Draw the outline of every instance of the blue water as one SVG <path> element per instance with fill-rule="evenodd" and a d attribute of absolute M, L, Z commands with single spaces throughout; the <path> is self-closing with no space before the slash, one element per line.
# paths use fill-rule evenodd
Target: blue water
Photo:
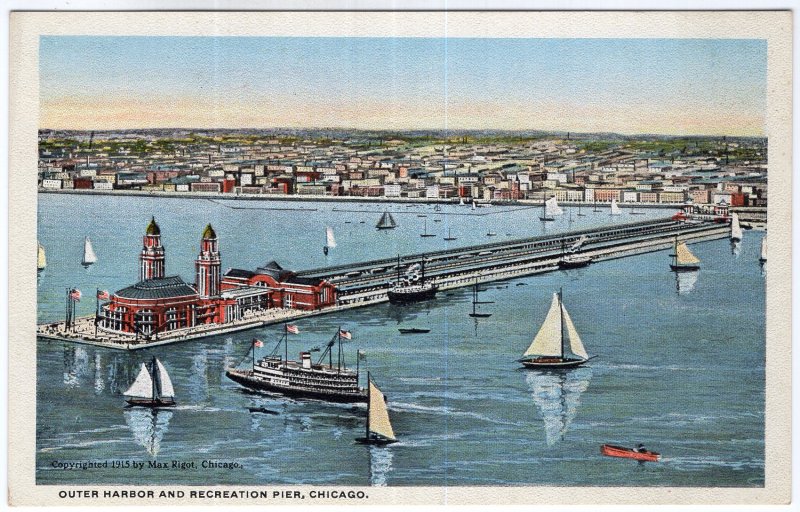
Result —
<path fill-rule="evenodd" d="M 435 301 L 400 307 L 386 304 L 300 321 L 301 334 L 290 338 L 290 353 L 324 344 L 341 325 L 355 334 L 345 348 L 350 365 L 358 348 L 368 353 L 361 369 L 368 369 L 389 399 L 389 414 L 400 442 L 383 449 L 352 443 L 364 431 L 364 407 L 297 401 L 246 392 L 224 377 L 224 368 L 241 362 L 253 336 L 277 341 L 278 326 L 129 353 L 49 341 L 38 342 L 37 431 L 37 479 L 38 483 L 247 484 L 293 483 L 359 485 L 527 485 L 764 486 L 764 364 L 765 322 L 764 279 L 757 259 L 761 233 L 749 230 L 735 255 L 726 239 L 691 245 L 703 266 L 696 276 L 681 276 L 681 286 L 669 269 L 667 251 L 599 263 L 586 268 L 487 284 L 481 297 L 491 318 L 471 319 L 470 289 L 442 292 Z M 151 214 L 158 219 L 167 253 L 167 273 L 190 279 L 203 227 L 210 221 L 219 235 L 224 267 L 253 268 L 274 258 L 286 268 L 299 269 L 464 245 L 670 215 L 672 210 L 643 210 L 647 215 L 613 217 L 584 208 L 580 218 L 576 209 L 550 224 L 538 221 L 539 209 L 512 207 L 470 208 L 446 205 L 439 214 L 430 206 L 232 201 L 43 195 L 39 197 L 39 240 L 47 249 L 48 267 L 39 277 L 39 321 L 61 320 L 65 287 L 80 287 L 85 293 L 78 312 L 92 314 L 94 288 L 117 290 L 135 281 L 142 234 Z M 583 368 L 557 373 L 520 370 L 515 360 L 529 345 L 545 315 L 553 292 L 559 289 L 590 355 L 598 356 Z M 178 408 L 157 412 L 123 409 L 122 393 L 134 379 L 140 363 L 155 355 L 166 364 L 176 388 Z M 201 461 L 237 461 L 241 468 L 204 470 L 56 469 L 58 461 Z M 631 446 L 640 442 L 664 455 L 661 464 L 642 464 L 600 456 L 598 447 L 606 442 Z M 84 235 L 91 237 L 100 261 L 86 271 L 79 264 Z M 394 212 L 399 228 L 380 232 L 373 228 L 384 208 Z M 333 226 L 338 245 L 326 259 L 321 249 L 325 225 Z M 431 328 L 428 334 L 398 335 L 398 326 Z M 280 414 L 252 414 L 247 406 L 262 405 Z M 424 213 L 434 238 L 420 238 Z M 449 225 L 456 242 L 443 242 Z"/>

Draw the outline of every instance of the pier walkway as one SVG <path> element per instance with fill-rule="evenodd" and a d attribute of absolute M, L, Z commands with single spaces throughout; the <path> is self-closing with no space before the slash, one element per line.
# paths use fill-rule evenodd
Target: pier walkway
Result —
<path fill-rule="evenodd" d="M 337 287 L 337 306 L 313 311 L 301 311 L 293 309 L 271 309 L 251 314 L 239 320 L 223 324 L 203 325 L 158 335 L 157 339 L 144 340 L 100 331 L 95 333 L 94 316 L 78 318 L 73 327 L 67 329 L 63 321 L 37 326 L 37 336 L 44 339 L 69 341 L 126 350 L 133 350 L 228 333 L 296 320 L 302 318 L 376 304 L 387 301 L 386 291 L 399 273 L 403 275 L 411 266 L 425 262 L 425 279 L 434 281 L 440 290 L 469 286 L 479 282 L 497 281 L 559 270 L 559 260 L 567 249 L 578 245 L 578 254 L 592 258 L 592 265 L 602 261 L 671 248 L 676 239 L 690 243 L 726 238 L 731 233 L 728 224 L 681 222 L 665 218 L 577 231 L 570 231 L 529 238 L 511 240 L 400 257 L 399 265 L 396 257 L 298 272 L 301 276 L 327 279 Z"/>

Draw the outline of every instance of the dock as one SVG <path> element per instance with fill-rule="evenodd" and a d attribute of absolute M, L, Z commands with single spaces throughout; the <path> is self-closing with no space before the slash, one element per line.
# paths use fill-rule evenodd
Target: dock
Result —
<path fill-rule="evenodd" d="M 559 260 L 567 249 L 580 242 L 579 254 L 592 258 L 590 267 L 602 261 L 669 249 L 676 239 L 691 243 L 727 238 L 730 233 L 729 225 L 710 222 L 684 222 L 666 218 L 630 223 L 624 223 L 592 229 L 562 232 L 548 235 L 490 243 L 426 253 L 401 256 L 399 262 L 397 257 L 301 271 L 297 275 L 328 280 L 337 287 L 337 305 L 313 311 L 277 308 L 252 313 L 241 319 L 222 324 L 201 325 L 159 334 L 157 339 L 146 340 L 102 331 L 96 332 L 94 316 L 79 317 L 70 329 L 62 321 L 37 326 L 37 337 L 44 340 L 65 341 L 123 350 L 136 350 L 294 321 L 304 318 L 378 304 L 388 301 L 386 293 L 399 272 L 403 273 L 412 266 L 424 262 L 426 279 L 434 281 L 441 291 L 481 283 L 505 280 L 559 270 Z"/>

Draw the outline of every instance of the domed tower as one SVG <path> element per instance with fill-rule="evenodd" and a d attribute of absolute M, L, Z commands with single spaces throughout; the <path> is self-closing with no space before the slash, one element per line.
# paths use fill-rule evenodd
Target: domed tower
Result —
<path fill-rule="evenodd" d="M 196 261 L 196 285 L 197 291 L 200 297 L 211 297 L 219 295 L 221 263 L 217 235 L 210 224 L 206 226 L 202 236 L 200 253 Z"/>
<path fill-rule="evenodd" d="M 163 278 L 165 271 L 165 251 L 162 245 L 160 229 L 153 217 L 146 229 L 146 232 L 143 238 L 143 247 L 140 256 L 140 280 Z"/>

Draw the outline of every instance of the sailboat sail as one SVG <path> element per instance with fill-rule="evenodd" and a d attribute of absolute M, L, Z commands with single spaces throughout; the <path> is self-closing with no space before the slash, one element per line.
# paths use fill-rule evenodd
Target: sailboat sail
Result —
<path fill-rule="evenodd" d="M 617 215 L 621 214 L 621 211 L 617 204 L 617 203 L 616 199 L 612 199 L 611 206 L 611 210 L 610 214 L 613 215 Z"/>
<path fill-rule="evenodd" d="M 173 385 L 165 367 L 163 365 L 160 360 L 156 359 L 156 363 L 158 371 L 159 378 L 161 386 L 161 391 L 160 396 L 162 397 L 173 398 L 175 395 Z"/>
<path fill-rule="evenodd" d="M 562 356 L 561 341 L 561 334 L 562 326 L 558 295 L 554 294 L 552 303 L 543 324 L 529 347 L 522 356 Z"/>
<path fill-rule="evenodd" d="M 545 213 L 547 217 L 563 214 L 563 210 L 557 203 L 556 197 L 552 197 L 545 202 Z"/>
<path fill-rule="evenodd" d="M 383 228 L 392 228 L 396 227 L 396 223 L 394 219 L 390 213 L 384 212 L 379 221 L 376 227 L 380 229 Z"/>
<path fill-rule="evenodd" d="M 738 215 L 735 213 L 732 214 L 731 229 L 731 236 L 730 236 L 732 240 L 742 240 L 742 230 L 739 221 Z"/>
<path fill-rule="evenodd" d="M 336 246 L 336 242 L 334 237 L 333 228 L 327 226 L 326 231 L 326 246 L 330 248 L 335 248 Z"/>
<path fill-rule="evenodd" d="M 140 398 L 152 398 L 152 379 L 144 363 L 142 363 L 140 371 L 136 379 L 129 389 L 123 393 L 123 395 Z"/>
<path fill-rule="evenodd" d="M 84 253 L 82 263 L 85 265 L 93 264 L 98 260 L 92 246 L 91 242 L 88 236 L 85 238 L 84 249 Z"/>
<path fill-rule="evenodd" d="M 569 358 L 571 352 L 573 356 L 582 359 L 588 359 L 589 357 L 583 345 L 579 335 L 566 309 L 562 302 L 561 309 L 568 339 L 568 343 L 565 348 L 565 357 Z"/>
<path fill-rule="evenodd" d="M 763 262 L 767 260 L 767 237 L 766 233 L 764 237 L 762 240 L 761 245 L 760 258 Z"/>
<path fill-rule="evenodd" d="M 691 253 L 687 246 L 683 241 L 677 245 L 676 250 L 676 260 L 678 265 L 686 265 L 697 264 L 701 262 L 695 255 Z"/>
<path fill-rule="evenodd" d="M 37 261 L 37 269 L 41 270 L 45 269 L 47 264 L 45 250 L 43 246 L 38 242 Z"/>
<path fill-rule="evenodd" d="M 369 383 L 369 431 L 382 437 L 389 440 L 396 440 L 395 435 L 390 422 L 384 396 L 377 386 L 370 380 Z"/>

